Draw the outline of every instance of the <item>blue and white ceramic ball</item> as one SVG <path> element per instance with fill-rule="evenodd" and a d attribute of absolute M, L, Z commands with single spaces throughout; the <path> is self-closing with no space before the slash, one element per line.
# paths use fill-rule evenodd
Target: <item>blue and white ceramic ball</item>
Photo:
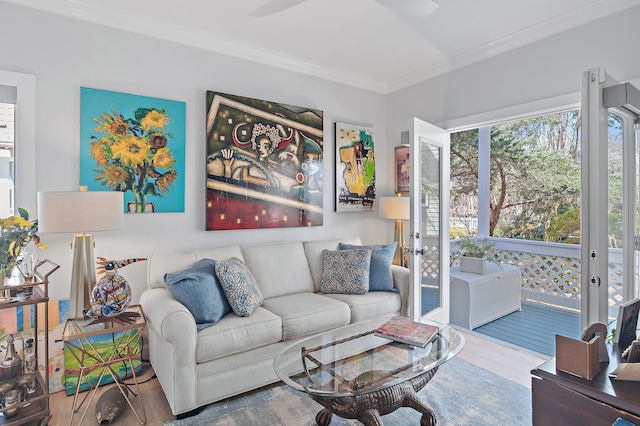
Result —
<path fill-rule="evenodd" d="M 91 317 L 112 316 L 116 316 L 124 312 L 131 302 L 131 291 L 127 281 L 116 272 L 108 271 L 99 281 L 94 287 L 90 298 L 91 308 L 86 314 Z"/>

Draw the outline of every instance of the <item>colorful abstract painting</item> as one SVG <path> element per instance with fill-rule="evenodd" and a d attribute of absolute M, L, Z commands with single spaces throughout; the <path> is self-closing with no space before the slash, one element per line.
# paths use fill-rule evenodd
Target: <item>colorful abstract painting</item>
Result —
<path fill-rule="evenodd" d="M 206 95 L 207 108 L 206 125 L 207 147 L 206 181 L 207 191 L 206 230 L 224 230 L 318 226 L 323 224 L 323 111 L 239 96 L 208 91 Z"/>
<path fill-rule="evenodd" d="M 58 300 L 48 302 L 49 350 L 49 392 L 54 393 L 64 390 L 64 358 L 62 336 L 64 325 L 68 315 L 68 300 Z M 0 337 L 8 333 L 14 334 L 16 348 L 21 355 L 23 342 L 33 336 L 32 324 L 35 324 L 35 305 L 24 305 L 0 310 Z M 44 325 L 44 304 L 37 304 L 39 323 L 38 348 L 43 348 L 45 344 Z M 44 350 L 38 349 L 38 363 L 40 372 L 44 375 L 45 361 L 45 355 Z M 6 348 L 6 340 L 0 340 L 0 359 L 4 359 Z"/>
<path fill-rule="evenodd" d="M 186 104 L 182 102 L 82 87 L 81 92 L 80 136 L 80 186 L 87 186 L 89 190 L 124 191 L 125 212 L 134 213 L 173 212 L 184 212 L 185 172 L 185 132 Z"/>
<path fill-rule="evenodd" d="M 84 367 L 90 367 L 97 363 L 94 350 L 99 353 L 101 358 L 107 360 L 111 358 L 114 350 L 124 353 L 128 350 L 132 351 L 132 363 L 137 375 L 142 372 L 141 343 L 140 339 L 132 337 L 141 331 L 135 329 L 123 332 L 107 333 L 87 338 L 89 342 L 84 339 L 67 342 L 64 347 L 64 354 L 65 370 L 64 383 L 67 395 L 74 395 L 80 372 L 79 360 L 84 359 Z M 85 372 L 80 385 L 80 392 L 90 389 L 100 377 L 103 368 L 89 369 Z M 111 369 L 122 379 L 131 373 L 131 365 L 126 361 L 118 361 L 111 364 Z M 100 386 L 114 382 L 113 377 L 107 372 L 100 381 Z M 134 342 L 127 349 L 126 342 Z M 129 335 L 123 337 L 123 333 L 133 333 Z"/>
<path fill-rule="evenodd" d="M 375 162 L 374 128 L 342 123 L 336 123 L 335 135 L 336 139 L 336 196 L 335 203 L 337 212 L 354 212 L 372 210 L 376 209 Z"/>

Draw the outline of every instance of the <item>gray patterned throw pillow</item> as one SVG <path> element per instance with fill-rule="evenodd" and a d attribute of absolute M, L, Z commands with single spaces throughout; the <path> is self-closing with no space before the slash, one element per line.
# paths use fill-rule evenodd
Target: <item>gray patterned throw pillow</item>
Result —
<path fill-rule="evenodd" d="M 369 288 L 369 274 L 371 254 L 371 248 L 362 248 L 364 249 L 343 250 L 333 251 L 327 250 L 323 250 L 323 266 L 321 283 L 320 288 L 321 292 L 329 294 L 366 294 Z"/>
<path fill-rule="evenodd" d="M 262 304 L 264 300 L 263 296 L 254 277 L 245 264 L 239 259 L 234 257 L 229 259 L 216 262 L 215 267 L 216 274 L 221 284 L 223 290 L 235 314 L 242 317 L 250 316 L 254 309 Z"/>

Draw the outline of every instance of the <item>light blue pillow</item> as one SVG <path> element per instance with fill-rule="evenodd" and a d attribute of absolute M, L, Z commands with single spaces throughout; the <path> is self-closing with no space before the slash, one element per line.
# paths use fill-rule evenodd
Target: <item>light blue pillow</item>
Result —
<path fill-rule="evenodd" d="M 256 307 L 260 306 L 265 301 L 254 277 L 243 261 L 234 257 L 229 259 L 216 262 L 215 271 L 231 307 L 235 314 L 242 317 L 250 316 Z"/>
<path fill-rule="evenodd" d="M 331 294 L 366 294 L 369 288 L 369 272 L 371 256 L 371 249 L 367 248 L 331 251 L 327 249 L 323 250 L 323 268 L 320 289 L 322 293 Z"/>
<path fill-rule="evenodd" d="M 192 313 L 196 322 L 198 331 L 213 325 L 232 310 L 230 305 L 216 276 L 215 267 L 216 262 L 211 259 L 203 259 L 184 270 L 165 274 L 164 279 L 170 293 Z"/>
<path fill-rule="evenodd" d="M 398 293 L 399 291 L 394 288 L 391 266 L 397 245 L 397 241 L 387 245 L 375 245 L 363 246 L 340 243 L 339 248 L 342 250 L 349 250 L 365 248 L 369 248 L 372 250 L 369 275 L 369 291 L 385 291 Z"/>

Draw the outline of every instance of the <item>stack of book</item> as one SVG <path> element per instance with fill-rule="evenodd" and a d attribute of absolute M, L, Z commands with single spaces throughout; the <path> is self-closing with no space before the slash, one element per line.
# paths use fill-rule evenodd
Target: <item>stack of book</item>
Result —
<path fill-rule="evenodd" d="M 434 340 L 437 335 L 439 330 L 437 326 L 415 322 L 407 318 L 397 317 L 393 317 L 373 331 L 376 336 L 387 338 L 395 341 L 423 348 L 429 343 Z"/>

